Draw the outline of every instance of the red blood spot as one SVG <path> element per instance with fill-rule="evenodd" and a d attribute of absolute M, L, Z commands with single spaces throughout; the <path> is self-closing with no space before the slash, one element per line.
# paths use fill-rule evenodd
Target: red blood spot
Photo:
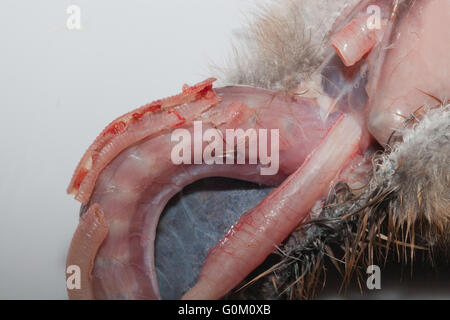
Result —
<path fill-rule="evenodd" d="M 151 112 L 155 112 L 161 109 L 162 105 L 163 104 L 159 101 L 155 102 L 154 102 L 149 105 L 144 109 L 144 113 Z"/>
<path fill-rule="evenodd" d="M 212 85 L 215 80 L 216 82 L 216 79 L 215 78 L 211 78 L 192 86 L 183 85 L 183 94 L 193 94 L 203 92 L 203 94 L 202 96 L 208 91 L 212 89 Z"/>
<path fill-rule="evenodd" d="M 186 124 L 186 119 L 181 116 L 177 111 L 172 109 L 168 111 L 168 114 L 175 114 L 178 119 L 179 120 L 181 121 L 173 126 L 172 127 L 172 128 L 176 128 L 182 126 L 185 122 Z"/>
<path fill-rule="evenodd" d="M 201 98 L 211 99 L 215 97 L 215 93 L 212 89 L 212 85 L 209 85 L 199 91 L 196 95 L 196 100 L 203 99 Z"/>
<path fill-rule="evenodd" d="M 82 167 L 79 171 L 77 176 L 74 182 L 74 187 L 75 189 L 79 189 L 81 185 L 82 182 L 88 173 L 89 171 L 87 169 L 83 168 Z"/>
<path fill-rule="evenodd" d="M 214 91 L 212 90 L 212 86 L 205 95 L 205 98 L 209 100 L 214 99 L 216 95 Z"/>
<path fill-rule="evenodd" d="M 106 129 L 104 134 L 102 135 L 105 136 L 108 134 L 111 134 L 116 135 L 121 133 L 125 130 L 127 126 L 125 122 L 123 121 L 119 121 L 117 122 L 112 124 Z"/>
<path fill-rule="evenodd" d="M 134 120 L 138 120 L 142 118 L 143 117 L 143 113 L 136 112 L 135 114 L 134 112 L 132 116 Z"/>
<path fill-rule="evenodd" d="M 186 120 L 182 120 L 184 121 L 181 121 L 178 123 L 172 126 L 172 129 L 174 129 L 184 125 L 186 122 Z"/>

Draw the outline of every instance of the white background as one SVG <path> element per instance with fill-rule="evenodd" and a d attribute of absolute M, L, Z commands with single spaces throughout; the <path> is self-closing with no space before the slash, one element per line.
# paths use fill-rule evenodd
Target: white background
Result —
<path fill-rule="evenodd" d="M 210 63 L 223 65 L 230 52 L 232 33 L 245 20 L 243 13 L 255 3 L 248 0 L 136 0 L 131 1 L 83 0 L 64 1 L 58 0 L 2 0 L 0 6 L 0 255 L 0 299 L 66 299 L 65 282 L 65 257 L 78 220 L 79 204 L 65 193 L 73 171 L 83 152 L 108 122 L 131 109 L 160 98 L 178 93 L 184 83 L 192 84 L 211 76 Z M 66 24 L 68 17 L 66 10 L 72 4 L 80 6 L 82 30 L 68 30 Z"/>

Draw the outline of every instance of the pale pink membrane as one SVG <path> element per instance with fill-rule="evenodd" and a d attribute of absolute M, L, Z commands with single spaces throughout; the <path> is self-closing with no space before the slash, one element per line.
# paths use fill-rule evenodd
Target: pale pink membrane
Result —
<path fill-rule="evenodd" d="M 92 205 L 82 217 L 80 222 L 74 235 L 68 252 L 66 270 L 70 271 L 66 275 L 67 279 L 70 283 L 75 284 L 77 280 L 71 278 L 76 276 L 79 271 L 80 287 L 67 287 L 69 298 L 73 300 L 95 299 L 91 278 L 91 274 L 97 252 L 106 237 L 108 233 L 108 226 L 101 209 L 98 205 Z"/>
<path fill-rule="evenodd" d="M 341 30 L 332 36 L 331 41 L 333 47 L 344 63 L 347 67 L 352 66 L 362 59 L 377 43 L 377 31 L 369 29 L 367 23 L 368 17 L 363 16 L 354 18 L 350 23 Z"/>
<path fill-rule="evenodd" d="M 260 165 L 189 165 L 175 166 L 170 159 L 171 151 L 174 145 L 171 141 L 171 129 L 150 137 L 126 149 L 105 168 L 98 178 L 90 203 L 98 203 L 103 210 L 109 226 L 109 233 L 97 255 L 93 272 L 93 281 L 95 297 L 99 299 L 160 299 L 154 263 L 154 243 L 157 224 L 161 213 L 169 199 L 187 185 L 205 177 L 218 176 L 234 178 L 262 184 L 277 185 L 298 168 L 326 134 L 336 117 L 336 114 L 323 121 L 318 104 L 313 100 L 301 99 L 260 89 L 241 87 L 234 87 L 215 90 L 223 101 L 199 117 L 203 122 L 204 131 L 215 126 L 225 136 L 225 128 L 280 129 L 280 170 L 276 176 L 261 176 Z M 290 220 L 291 228 L 299 221 Z M 262 260 L 263 256 L 254 256 L 254 260 Z M 318 162 L 314 167 L 319 168 L 322 163 Z M 320 168 L 326 172 L 331 172 L 327 169 Z"/>
<path fill-rule="evenodd" d="M 378 141 L 383 144 L 387 143 L 392 132 L 402 127 L 403 123 L 419 108 L 436 105 L 437 101 L 424 93 L 430 94 L 443 100 L 449 99 L 450 92 L 450 0 L 423 0 L 417 2 L 399 15 L 399 20 L 389 37 L 390 42 L 384 45 L 381 53 L 385 55 L 384 59 L 378 59 L 371 69 L 377 72 L 373 72 L 368 85 L 369 103 L 370 112 L 368 125 L 371 132 Z"/>
<path fill-rule="evenodd" d="M 359 123 L 351 115 L 340 117 L 327 135 L 299 169 L 258 205 L 243 216 L 220 243 L 210 252 L 202 269 L 198 282 L 183 298 L 188 299 L 217 299 L 222 297 L 242 281 L 253 270 L 265 260 L 297 225 L 305 219 L 316 202 L 328 189 L 333 180 L 337 177 L 352 156 L 358 152 L 362 131 Z"/>

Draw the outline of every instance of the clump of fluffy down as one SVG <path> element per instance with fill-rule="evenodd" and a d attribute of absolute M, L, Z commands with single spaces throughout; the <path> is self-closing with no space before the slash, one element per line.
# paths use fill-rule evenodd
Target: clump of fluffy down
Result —
<path fill-rule="evenodd" d="M 324 271 L 323 260 L 336 255 L 337 261 L 342 261 L 342 265 L 336 264 L 337 268 L 344 268 L 344 284 L 348 282 L 361 265 L 370 265 L 384 261 L 390 255 L 404 262 L 412 262 L 418 250 L 426 253 L 431 260 L 436 256 L 447 259 L 450 240 L 450 104 L 436 108 L 427 110 L 419 118 L 412 116 L 403 129 L 393 134 L 390 147 L 386 151 L 375 156 L 373 176 L 366 188 L 356 192 L 340 185 L 336 186 L 335 191 L 322 211 L 321 216 L 310 223 L 299 227 L 286 244 L 284 251 L 286 255 L 280 266 L 284 271 L 280 278 L 284 283 L 297 282 L 296 291 L 288 290 L 288 293 L 296 292 L 299 297 L 307 297 L 314 293 Z M 298 264 L 294 260 L 308 262 Z"/>
<path fill-rule="evenodd" d="M 343 276 L 343 286 L 347 285 L 350 281 L 369 265 L 382 263 L 391 257 L 406 264 L 412 262 L 419 250 L 432 260 L 436 258 L 447 259 L 450 237 L 450 104 L 429 110 L 418 119 L 413 117 L 407 126 L 393 135 L 389 149 L 375 156 L 373 175 L 366 187 L 360 190 L 352 190 L 344 183 L 337 184 L 318 217 L 298 227 L 279 250 L 281 261 L 262 274 L 257 279 L 258 293 L 267 298 L 309 298 L 315 295 L 325 282 L 326 262 L 333 263 Z"/>
<path fill-rule="evenodd" d="M 432 246 L 439 245 L 447 242 L 449 237 L 450 205 L 450 104 L 436 109 L 430 110 L 420 119 L 414 119 L 413 125 L 401 130 L 396 133 L 400 141 L 394 143 L 391 151 L 375 159 L 375 171 L 372 188 L 380 186 L 394 190 L 396 195 L 389 201 L 389 213 L 393 222 L 395 222 L 394 227 L 405 226 L 411 229 L 408 239 L 414 243 L 414 225 L 418 226 L 420 234 L 427 245 Z"/>
<path fill-rule="evenodd" d="M 356 4 L 359 0 L 282 0 L 273 4 L 259 3 L 254 16 L 249 19 L 248 26 L 243 30 L 236 33 L 237 40 L 234 47 L 234 56 L 224 76 L 229 84 L 250 85 L 270 89 L 291 89 L 297 86 L 307 79 L 314 72 L 324 59 L 325 49 L 324 43 L 336 20 L 345 9 Z"/>

